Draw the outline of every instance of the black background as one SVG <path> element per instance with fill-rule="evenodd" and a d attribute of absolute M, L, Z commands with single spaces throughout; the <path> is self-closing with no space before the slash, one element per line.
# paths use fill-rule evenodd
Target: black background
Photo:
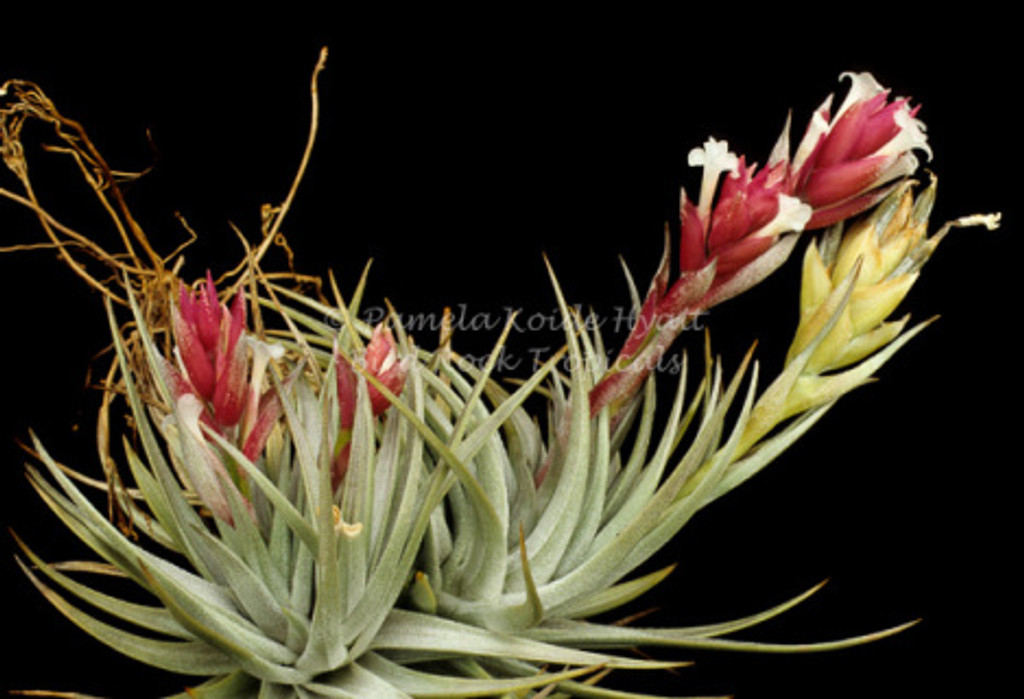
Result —
<path fill-rule="evenodd" d="M 541 255 L 548 255 L 569 298 L 608 316 L 628 300 L 617 257 L 621 254 L 644 286 L 661 251 L 663 221 L 674 221 L 680 185 L 696 193 L 699 172 L 685 166 L 686 153 L 710 134 L 763 163 L 791 107 L 797 138 L 807 119 L 845 70 L 871 70 L 883 84 L 923 105 L 941 188 L 933 221 L 1002 209 L 1002 231 L 956 231 L 940 248 L 904 305 L 916 318 L 943 317 L 880 371 L 881 381 L 856 391 L 765 473 L 697 516 L 654 563 L 680 562 L 677 570 L 646 603 L 664 605 L 656 621 L 686 625 L 751 614 L 829 577 L 830 585 L 799 609 L 743 637 L 784 641 L 825 640 L 921 619 L 920 625 L 893 639 L 841 653 L 791 657 L 681 652 L 698 663 L 675 676 L 617 677 L 621 687 L 687 694 L 734 694 L 742 698 L 978 696 L 1011 688 L 1005 632 L 1018 621 L 1016 474 L 1020 389 L 1016 360 L 1019 142 L 1012 81 L 1016 71 L 997 16 L 924 33 L 890 15 L 825 21 L 811 30 L 796 20 L 767 23 L 750 17 L 472 14 L 404 13 L 390 17 L 305 17 L 293 33 L 278 16 L 253 17 L 257 24 L 215 26 L 176 15 L 129 22 L 99 15 L 59 34 L 39 19 L 5 23 L 0 76 L 37 81 L 65 114 L 82 122 L 114 168 L 141 169 L 155 162 L 144 133 L 150 128 L 159 153 L 152 173 L 129 188 L 129 201 L 155 245 L 167 252 L 184 239 L 173 213 L 180 210 L 202 237 L 187 253 L 186 276 L 232 264 L 242 255 L 229 220 L 255 240 L 261 203 L 281 201 L 291 182 L 308 133 L 308 82 L 321 45 L 331 52 L 320 82 L 322 114 L 316 151 L 285 227 L 299 269 L 320 274 L 331 267 L 347 289 L 370 257 L 374 258 L 369 298 L 417 314 L 465 303 L 470 311 L 499 314 L 511 306 L 542 316 L 554 306 Z M 84 555 L 21 477 L 24 455 L 15 445 L 33 428 L 58 457 L 97 474 L 92 418 L 97 395 L 86 387 L 90 358 L 107 344 L 102 304 L 49 252 L 0 255 L 4 419 L 0 436 L 3 521 L 51 560 Z M 147 697 L 180 690 L 182 679 L 134 666 L 77 631 L 40 597 L 13 565 L 14 543 L 6 536 L 2 552 L 3 626 L 10 644 L 0 657 L 0 689 L 46 687 L 120 697 Z M 794 324 L 799 272 L 796 258 L 756 291 L 721 307 L 706 319 L 717 350 L 732 368 L 755 337 L 766 376 L 777 370 Z M 40 195 L 51 211 L 85 231 L 93 225 L 65 159 L 35 152 Z M 41 240 L 37 225 L 13 204 L 0 200 L 0 245 Z M 496 335 L 466 333 L 455 341 L 468 351 L 484 351 Z M 540 334 L 512 338 L 523 351 L 556 340 Z M 701 336 L 682 338 L 691 353 L 700 352 Z M 5 171 L 0 186 L 17 188 Z"/>

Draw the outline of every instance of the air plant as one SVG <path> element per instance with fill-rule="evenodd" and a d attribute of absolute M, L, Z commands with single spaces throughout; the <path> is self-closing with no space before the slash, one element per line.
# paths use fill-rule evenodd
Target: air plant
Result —
<path fill-rule="evenodd" d="M 565 332 L 564 346 L 520 383 L 509 385 L 494 374 L 511 323 L 481 366 L 460 357 L 447 333 L 432 351 L 408 337 L 396 315 L 373 327 L 359 319 L 365 274 L 347 301 L 331 279 L 334 301 L 302 291 L 300 275 L 265 273 L 261 260 L 292 198 L 265 222 L 263 241 L 231 275 L 230 291 L 220 294 L 212 272 L 195 290 L 181 279 L 171 260 L 147 251 L 129 266 L 96 247 L 94 255 L 120 272 L 113 283 L 82 275 L 104 291 L 114 352 L 102 417 L 108 423 L 114 395 L 122 396 L 134 432 L 122 438 L 121 462 L 108 478 L 108 493 L 123 521 L 113 522 L 34 436 L 29 480 L 47 506 L 100 559 L 81 566 L 125 577 L 147 593 L 150 603 L 129 601 L 84 584 L 18 540 L 25 575 L 53 605 L 86 633 L 139 662 L 202 679 L 177 697 L 641 697 L 599 686 L 607 671 L 664 669 L 680 663 L 636 657 L 630 649 L 641 646 L 795 652 L 845 648 L 898 633 L 907 623 L 849 638 L 791 645 L 744 640 L 736 635 L 795 606 L 815 589 L 748 617 L 689 628 L 608 624 L 593 619 L 634 601 L 667 577 L 670 567 L 630 578 L 701 510 L 764 468 L 816 423 L 837 400 L 862 384 L 926 325 L 889 320 L 939 241 L 953 225 L 997 225 L 996 217 L 967 217 L 927 235 L 935 181 L 914 197 L 914 150 L 927 148 L 916 112 L 861 73 L 834 119 L 819 109 L 792 162 L 785 134 L 763 171 L 712 139 L 690 159 L 705 170 L 699 201 L 681 200 L 680 279 L 669 284 L 669 247 L 645 298 L 633 291 L 638 322 L 612 363 L 605 356 L 606 338 L 568 303 L 553 269 L 549 278 Z M 701 369 L 686 360 L 663 421 L 659 422 L 657 361 L 667 353 L 683 321 L 754 286 L 783 263 L 806 228 L 830 227 L 805 249 L 798 329 L 779 376 L 765 383 L 752 351 L 731 371 L 707 349 Z M 27 117 L 51 122 L 65 135 L 70 125 L 34 85 L 9 81 L 2 91 L 15 99 L 2 111 L 5 163 L 28 185 L 17 134 Z M 105 166 L 106 179 L 94 189 L 123 228 L 145 242 Z M 30 194 L 7 196 L 36 210 L 48 235 L 64 234 L 40 209 Z M 78 130 L 68 142 L 101 162 Z M 538 395 L 546 406 L 539 414 L 530 407 Z"/>

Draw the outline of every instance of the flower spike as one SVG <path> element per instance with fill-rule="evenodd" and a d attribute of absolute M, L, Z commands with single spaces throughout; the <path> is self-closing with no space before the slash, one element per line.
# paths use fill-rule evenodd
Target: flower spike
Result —
<path fill-rule="evenodd" d="M 680 281 L 715 262 L 713 277 L 700 300 L 671 304 L 662 266 L 639 314 L 639 320 L 611 369 L 594 390 L 590 403 L 595 411 L 608 404 L 622 405 L 631 399 L 649 371 L 634 365 L 628 380 L 619 375 L 642 341 L 658 336 L 650 352 L 654 365 L 682 327 L 689 318 L 756 285 L 784 262 L 794 243 L 784 234 L 825 227 L 860 214 L 876 204 L 897 187 L 899 180 L 915 172 L 919 164 L 913 150 L 921 150 L 931 157 L 924 124 L 916 118 L 918 107 L 911 108 L 907 99 L 888 100 L 889 92 L 868 73 L 844 73 L 839 77 L 851 80 L 850 90 L 833 118 L 830 114 L 832 95 L 814 113 L 792 161 L 789 155 L 789 118 L 766 167 L 760 170 L 729 150 L 727 142 L 711 139 L 689 153 L 688 164 L 703 167 L 701 190 L 696 204 L 682 190 L 680 204 Z"/>
<path fill-rule="evenodd" d="M 172 306 L 172 323 L 177 344 L 176 351 L 185 373 L 198 396 L 208 402 L 215 422 L 222 427 L 231 427 L 240 420 L 248 399 L 248 357 L 245 343 L 240 340 L 246 329 L 245 299 L 240 289 L 229 309 L 219 303 L 211 272 L 207 271 L 205 284 L 196 295 L 191 293 L 182 281 L 179 287 L 179 301 L 177 307 Z"/>
<path fill-rule="evenodd" d="M 931 157 L 925 126 L 916 116 L 920 107 L 911 107 L 907 98 L 899 98 L 888 102 L 889 91 L 880 85 L 871 74 L 845 72 L 839 77 L 850 79 L 850 90 L 834 117 L 830 117 L 831 95 L 814 114 L 791 162 L 788 156 L 788 121 L 770 162 L 771 167 L 785 166 L 786 172 L 786 191 L 814 208 L 814 213 L 807 225 L 808 229 L 821 228 L 861 213 L 880 201 L 890 190 L 894 182 L 915 172 L 919 164 L 913 150 L 921 150 Z"/>
<path fill-rule="evenodd" d="M 689 165 L 703 167 L 702 185 L 697 205 L 681 190 L 680 213 L 680 277 L 669 287 L 668 254 L 664 255 L 632 331 L 611 368 L 591 393 L 591 411 L 595 414 L 609 404 L 616 410 L 634 397 L 640 385 L 688 322 L 710 307 L 752 287 L 783 262 L 792 246 L 784 234 L 803 230 L 813 212 L 808 205 L 784 193 L 784 167 L 779 165 L 757 171 L 757 165 L 747 166 L 744 158 L 729 151 L 727 142 L 710 138 L 703 147 L 689 152 Z M 643 358 L 637 355 L 643 346 Z"/>
<path fill-rule="evenodd" d="M 408 370 L 408 362 L 399 360 L 392 332 L 381 324 L 373 329 L 370 341 L 366 347 L 362 361 L 368 374 L 380 381 L 388 390 L 396 395 L 400 393 Z M 341 424 L 343 429 L 351 429 L 354 419 L 356 399 L 357 373 L 349 360 L 339 353 L 336 358 L 338 391 L 341 414 Z M 368 391 L 372 410 L 374 417 L 379 417 L 389 405 L 387 398 L 373 385 L 368 385 Z"/>
<path fill-rule="evenodd" d="M 411 358 L 399 359 L 394 338 L 390 330 L 380 323 L 374 329 L 361 361 L 367 374 L 379 381 L 391 393 L 398 396 L 401 392 L 411 363 Z M 338 488 L 348 468 L 348 456 L 357 402 L 359 379 L 356 369 L 344 355 L 337 353 L 335 359 L 340 419 L 340 430 L 332 478 L 334 487 Z M 384 413 L 390 404 L 388 399 L 376 386 L 367 383 L 367 391 L 373 417 L 378 417 Z"/>
<path fill-rule="evenodd" d="M 698 205 L 694 204 L 682 189 L 680 204 L 680 268 L 683 272 L 701 269 L 713 259 L 717 260 L 717 271 L 714 286 L 723 284 L 744 266 L 751 263 L 772 246 L 783 233 L 802 230 L 811 216 L 811 208 L 784 193 L 784 168 L 777 165 L 757 171 L 757 165 L 747 166 L 745 157 L 730 152 L 726 143 L 710 138 L 705 145 L 690 152 L 688 161 L 691 166 L 702 166 L 704 170 Z M 727 173 L 719 186 L 720 175 Z"/>
<path fill-rule="evenodd" d="M 952 227 L 983 225 L 991 229 L 998 226 L 998 216 L 969 216 L 946 224 L 933 235 L 926 233 L 936 188 L 935 179 L 915 198 L 910 181 L 897 188 L 868 216 L 847 227 L 837 226 L 830 229 L 819 245 L 812 241 L 805 252 L 800 300 L 800 320 L 786 358 L 786 380 L 778 379 L 756 406 L 744 434 L 741 451 L 745 451 L 787 419 L 833 401 L 870 378 L 870 373 L 927 323 L 905 332 L 909 317 L 889 319 L 918 278 L 921 269 L 939 243 Z"/>

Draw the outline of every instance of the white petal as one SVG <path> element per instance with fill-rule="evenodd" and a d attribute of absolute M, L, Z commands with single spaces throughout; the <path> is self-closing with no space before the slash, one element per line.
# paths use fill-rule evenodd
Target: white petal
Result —
<path fill-rule="evenodd" d="M 271 360 L 280 360 L 285 354 L 284 346 L 276 343 L 267 343 L 247 334 L 246 339 L 252 351 L 252 364 L 250 376 L 249 399 L 243 421 L 242 436 L 248 435 L 257 417 L 260 397 L 263 391 L 263 384 L 267 369 Z"/>
<path fill-rule="evenodd" d="M 362 532 L 363 526 L 362 522 L 352 523 L 348 523 L 343 519 L 340 508 L 335 505 L 332 508 L 332 512 L 335 532 L 343 535 L 350 539 L 355 539 Z"/>
<path fill-rule="evenodd" d="M 993 214 L 977 214 L 961 217 L 956 220 L 951 224 L 960 227 L 983 226 L 990 231 L 998 229 L 1001 224 L 1001 213 L 995 213 Z"/>
<path fill-rule="evenodd" d="M 858 102 L 869 99 L 886 90 L 869 72 L 856 73 L 850 72 L 845 72 L 840 75 L 840 79 L 849 78 L 851 82 L 849 91 L 835 116 L 833 123 L 848 109 Z"/>
<path fill-rule="evenodd" d="M 794 197 L 779 194 L 779 209 L 775 217 L 767 224 L 752 234 L 752 237 L 774 237 L 787 232 L 801 231 L 810 219 L 813 212 L 813 208 Z"/>
<path fill-rule="evenodd" d="M 881 155 L 897 155 L 905 151 L 910 151 L 914 149 L 919 149 L 925 152 L 930 160 L 933 155 L 927 139 L 926 128 L 922 121 L 913 117 L 908 106 L 904 105 L 904 107 L 896 112 L 894 116 L 895 123 L 900 129 L 899 134 L 882 147 L 876 154 Z"/>
<path fill-rule="evenodd" d="M 720 175 L 724 172 L 735 172 L 738 168 L 739 162 L 737 156 L 729 150 L 727 141 L 716 141 L 713 137 L 709 137 L 702 148 L 693 148 L 688 155 L 688 164 L 692 166 L 703 166 L 703 172 L 702 183 L 698 211 L 703 221 L 708 221 L 712 201 Z"/>

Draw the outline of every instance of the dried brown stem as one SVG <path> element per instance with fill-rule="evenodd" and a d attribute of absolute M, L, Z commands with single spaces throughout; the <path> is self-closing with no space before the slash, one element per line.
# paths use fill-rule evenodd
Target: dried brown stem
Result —
<path fill-rule="evenodd" d="M 0 187 L 0 197 L 28 209 L 36 216 L 47 241 L 0 247 L 0 252 L 19 252 L 41 249 L 56 250 L 61 260 L 88 286 L 122 307 L 135 300 L 148 331 L 170 351 L 169 307 L 180 283 L 178 276 L 183 263 L 182 252 L 199 237 L 180 214 L 176 216 L 189 237 L 165 257 L 158 254 L 130 210 L 117 183 L 144 175 L 111 169 L 78 122 L 62 115 L 39 87 L 27 81 L 11 80 L 0 84 L 0 155 L 23 189 L 22 194 Z M 43 144 L 42 149 L 70 157 L 116 232 L 121 250 L 110 251 L 99 242 L 56 219 L 37 198 L 29 174 L 29 167 L 21 137 L 24 124 L 32 119 L 52 126 L 60 144 Z M 319 121 L 318 76 L 326 65 L 327 50 L 322 48 L 311 78 L 311 118 L 307 141 L 298 169 L 284 200 L 278 207 L 264 207 L 261 244 L 254 250 L 236 228 L 246 254 L 239 265 L 220 277 L 234 279 L 230 287 L 222 286 L 229 295 L 248 283 L 254 299 L 261 284 L 269 290 L 271 280 L 285 279 L 297 284 L 313 284 L 319 292 L 321 280 L 294 272 L 293 254 L 280 228 L 291 207 L 311 157 Z M 125 392 L 119 360 L 112 357 L 100 385 L 103 397 L 97 414 L 96 435 L 98 452 L 104 475 L 103 481 L 66 469 L 73 477 L 107 492 L 110 517 L 131 535 L 132 493 L 123 483 L 111 451 L 111 425 L 118 422 L 112 414 L 115 398 Z M 160 403 L 150 383 L 138 328 L 131 322 L 119 330 L 144 401 L 151 404 Z M 289 272 L 264 272 L 259 263 L 274 244 L 285 250 Z M 110 271 L 106 276 L 99 276 L 85 264 L 91 260 Z M 264 331 L 258 304 L 254 305 L 259 335 Z M 33 690 L 32 696 L 65 696 Z"/>
<path fill-rule="evenodd" d="M 306 145 L 296 175 L 283 203 L 278 207 L 264 212 L 263 239 L 254 256 L 257 263 L 261 261 L 272 243 L 282 244 L 277 241 L 281 225 L 293 201 L 299 186 L 302 180 L 311 157 L 317 134 L 319 119 L 319 104 L 318 81 L 319 75 L 326 66 L 327 48 L 323 47 L 320 52 L 319 59 L 314 68 L 310 84 L 311 106 L 310 126 Z"/>

